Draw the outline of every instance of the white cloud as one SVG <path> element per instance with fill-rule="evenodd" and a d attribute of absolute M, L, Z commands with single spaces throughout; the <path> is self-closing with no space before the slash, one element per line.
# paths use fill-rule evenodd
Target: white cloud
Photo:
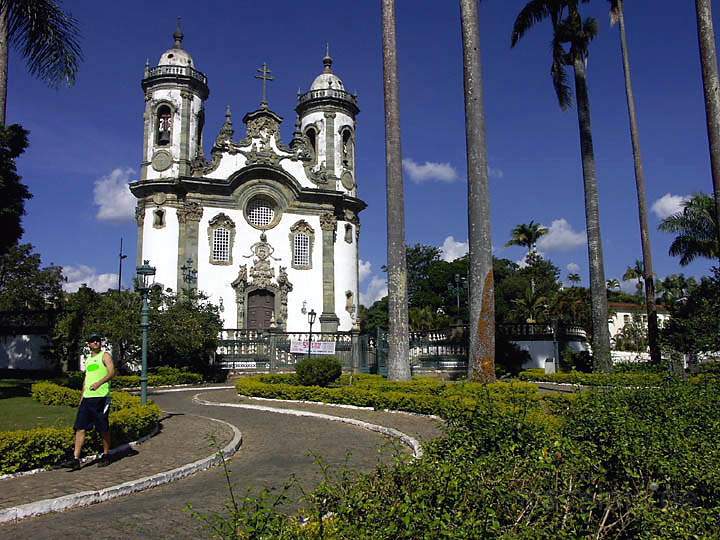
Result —
<path fill-rule="evenodd" d="M 503 179 L 504 175 L 504 171 L 502 169 L 490 167 L 488 169 L 488 173 L 491 178 Z"/>
<path fill-rule="evenodd" d="M 673 195 L 667 192 L 664 196 L 656 200 L 652 205 L 651 210 L 660 219 L 664 219 L 678 212 L 682 211 L 684 202 L 690 199 L 690 195 Z"/>
<path fill-rule="evenodd" d="M 372 266 L 370 261 L 364 261 L 360 258 L 359 265 L 359 281 L 362 282 L 371 275 L 372 271 Z"/>
<path fill-rule="evenodd" d="M 584 231 L 575 231 L 566 219 L 562 218 L 553 221 L 548 229 L 549 233 L 540 238 L 537 243 L 538 247 L 546 251 L 561 251 L 573 249 L 586 244 L 586 235 Z"/>
<path fill-rule="evenodd" d="M 118 274 L 114 273 L 97 274 L 95 268 L 84 265 L 77 266 L 64 266 L 62 272 L 67 280 L 63 285 L 63 289 L 67 292 L 76 292 L 84 283 L 90 288 L 102 293 L 109 289 L 117 287 Z"/>
<path fill-rule="evenodd" d="M 454 167 L 449 163 L 440 163 L 427 161 L 423 164 L 418 164 L 413 159 L 407 158 L 402 161 L 404 171 L 406 172 L 410 180 L 416 183 L 421 183 L 429 181 L 435 181 L 447 183 L 456 182 L 459 178 L 458 174 Z"/>
<path fill-rule="evenodd" d="M 94 202 L 99 208 L 96 216 L 98 220 L 115 222 L 128 221 L 133 219 L 136 200 L 129 190 L 128 184 L 130 177 L 136 173 L 132 168 L 116 168 L 108 175 L 101 178 L 95 182 L 94 193 Z"/>
<path fill-rule="evenodd" d="M 634 294 L 638 291 L 637 287 L 640 281 L 639 277 L 627 280 L 622 280 L 620 283 L 620 289 L 624 292 L 630 294 Z"/>
<path fill-rule="evenodd" d="M 570 262 L 566 267 L 566 268 L 569 273 L 579 273 L 581 269 L 579 265 L 573 262 Z"/>
<path fill-rule="evenodd" d="M 451 262 L 452 261 L 463 256 L 468 253 L 469 246 L 467 242 L 456 241 L 453 236 L 448 236 L 444 241 L 441 247 L 441 258 L 445 261 Z"/>
<path fill-rule="evenodd" d="M 366 307 L 372 307 L 373 303 L 381 299 L 388 294 L 387 280 L 383 277 L 377 276 L 373 276 L 365 291 L 360 293 L 360 303 Z"/>

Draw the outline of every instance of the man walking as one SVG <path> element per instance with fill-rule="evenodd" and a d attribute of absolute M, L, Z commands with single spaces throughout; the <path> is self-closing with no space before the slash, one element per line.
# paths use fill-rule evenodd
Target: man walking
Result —
<path fill-rule="evenodd" d="M 110 406 L 110 380 L 115 376 L 115 370 L 111 355 L 101 349 L 101 336 L 97 334 L 91 334 L 88 338 L 87 342 L 91 352 L 86 362 L 82 397 L 74 426 L 75 432 L 74 457 L 62 465 L 72 470 L 80 470 L 80 457 L 85 438 L 86 430 L 93 428 L 101 434 L 103 443 L 103 454 L 100 461 L 99 466 L 104 467 L 111 463 L 110 452 L 111 444 L 108 418 Z"/>

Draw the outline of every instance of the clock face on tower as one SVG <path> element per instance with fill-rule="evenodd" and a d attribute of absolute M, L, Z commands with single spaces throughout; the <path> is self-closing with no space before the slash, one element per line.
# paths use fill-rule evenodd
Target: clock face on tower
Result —
<path fill-rule="evenodd" d="M 153 155 L 152 162 L 152 166 L 155 170 L 160 172 L 168 169 L 172 164 L 172 157 L 170 153 L 164 150 L 159 150 Z"/>

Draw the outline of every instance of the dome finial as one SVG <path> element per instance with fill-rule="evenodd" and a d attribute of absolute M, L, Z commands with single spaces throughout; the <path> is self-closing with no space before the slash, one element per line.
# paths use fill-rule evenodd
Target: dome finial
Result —
<path fill-rule="evenodd" d="M 324 58 L 323 59 L 324 69 L 324 73 L 332 73 L 332 65 L 333 61 L 331 55 L 330 57 L 329 43 L 326 43 L 326 53 Z"/>
<path fill-rule="evenodd" d="M 176 29 L 173 35 L 174 41 L 175 39 L 174 48 L 182 49 L 182 43 L 184 36 L 181 27 L 181 17 L 177 17 Z"/>

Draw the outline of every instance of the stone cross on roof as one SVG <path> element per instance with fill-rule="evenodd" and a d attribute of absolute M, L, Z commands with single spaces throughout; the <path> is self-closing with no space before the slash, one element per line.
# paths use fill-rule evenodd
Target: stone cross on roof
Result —
<path fill-rule="evenodd" d="M 268 68 L 267 64 L 264 62 L 262 68 L 256 71 L 261 75 L 255 75 L 255 78 L 262 80 L 262 93 L 261 108 L 268 108 L 267 94 L 267 90 L 266 86 L 268 81 L 271 81 L 275 79 L 271 74 L 271 72 Z"/>

